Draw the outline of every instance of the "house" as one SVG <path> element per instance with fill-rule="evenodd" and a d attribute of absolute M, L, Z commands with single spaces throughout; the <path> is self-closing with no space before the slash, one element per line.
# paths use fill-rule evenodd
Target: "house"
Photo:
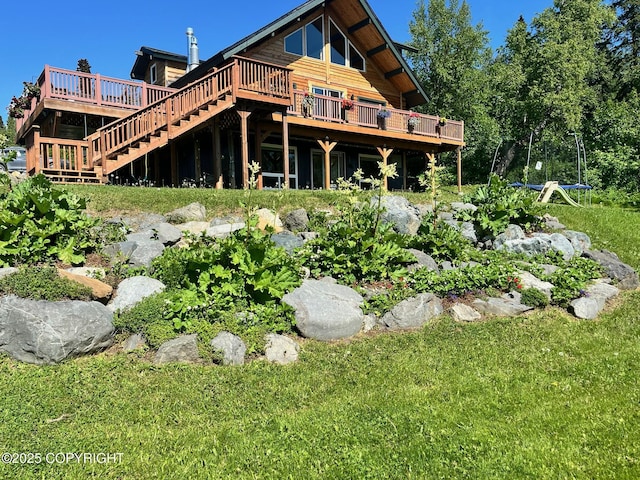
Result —
<path fill-rule="evenodd" d="M 177 186 L 186 182 L 224 188 L 246 187 L 249 180 L 249 163 L 256 160 L 260 165 L 259 188 L 333 188 L 338 177 L 347 177 L 360 167 L 366 176 L 378 174 L 377 162 L 396 163 L 401 177 L 389 183 L 389 188 L 407 188 L 429 160 L 439 152 L 458 151 L 458 170 L 464 135 L 464 123 L 410 111 L 425 102 L 429 92 L 424 92 L 401 53 L 405 47 L 392 41 L 366 0 L 309 0 L 283 16 L 197 65 L 189 65 L 189 58 L 142 46 L 132 69 L 132 77 L 144 82 L 118 81 L 46 67 L 41 78 L 42 94 L 18 126 L 18 138 L 27 145 L 29 172 L 41 171 L 57 181 L 122 182 L 124 178 Z"/>

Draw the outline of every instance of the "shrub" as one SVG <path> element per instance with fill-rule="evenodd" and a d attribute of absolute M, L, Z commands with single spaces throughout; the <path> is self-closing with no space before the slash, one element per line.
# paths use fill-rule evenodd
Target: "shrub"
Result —
<path fill-rule="evenodd" d="M 527 288 L 521 291 L 521 303 L 528 306 L 536 308 L 542 308 L 546 307 L 549 303 L 549 299 L 544 293 L 539 290 L 535 288 Z"/>
<path fill-rule="evenodd" d="M 60 277 L 54 267 L 42 266 L 33 266 L 31 267 L 22 267 L 16 272 L 0 279 L 0 292 L 6 294 L 13 294 L 23 298 L 27 298 L 37 300 L 58 301 L 63 300 L 90 300 L 91 296 L 91 289 L 88 287 L 68 279 Z"/>
<path fill-rule="evenodd" d="M 422 251 L 430 255 L 435 259 L 442 261 L 446 260 L 454 262 L 466 261 L 470 259 L 475 249 L 471 244 L 457 229 L 441 220 L 434 222 L 434 214 L 424 215 L 416 236 L 410 237 L 408 242 L 408 246 Z"/>

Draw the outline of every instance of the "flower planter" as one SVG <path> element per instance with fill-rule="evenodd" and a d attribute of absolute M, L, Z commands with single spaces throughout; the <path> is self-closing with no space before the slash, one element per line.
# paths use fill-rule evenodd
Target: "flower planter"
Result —
<path fill-rule="evenodd" d="M 387 117 L 378 117 L 378 127 L 382 130 L 387 130 Z"/>

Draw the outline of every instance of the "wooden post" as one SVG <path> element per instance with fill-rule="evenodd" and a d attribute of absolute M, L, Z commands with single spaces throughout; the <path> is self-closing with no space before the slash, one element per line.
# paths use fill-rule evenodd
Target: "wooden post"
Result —
<path fill-rule="evenodd" d="M 241 158 L 242 166 L 242 184 L 243 188 L 248 188 L 249 185 L 248 180 L 249 149 L 248 126 L 248 119 L 252 112 L 249 110 L 236 110 L 241 120 L 241 137 L 242 159 Z"/>
<path fill-rule="evenodd" d="M 290 179 L 289 150 L 289 139 L 288 124 L 287 113 L 286 108 L 282 114 L 282 133 L 284 172 L 284 183 L 287 189 L 290 187 Z"/>
<path fill-rule="evenodd" d="M 407 162 L 406 151 L 403 151 L 402 156 L 402 162 L 403 182 L 403 190 L 407 190 L 407 179 L 408 175 L 407 170 Z"/>
<path fill-rule="evenodd" d="M 260 169 L 257 175 L 257 182 L 256 187 L 259 191 L 263 189 L 262 161 L 262 147 L 263 137 L 261 133 L 261 129 L 259 124 L 256 125 L 255 144 L 255 161 L 260 165 Z"/>
<path fill-rule="evenodd" d="M 194 137 L 194 160 L 195 164 L 194 166 L 195 178 L 196 182 L 200 181 L 202 175 L 201 152 L 200 143 L 198 139 Z"/>
<path fill-rule="evenodd" d="M 385 146 L 383 147 L 377 147 L 378 152 L 382 156 L 384 167 L 387 167 L 388 159 L 388 158 L 394 150 L 392 148 L 388 148 Z M 384 180 L 383 187 L 385 191 L 388 190 L 388 179 L 385 175 L 383 179 Z"/>
<path fill-rule="evenodd" d="M 32 139 L 31 144 L 27 150 L 27 174 L 33 169 L 35 176 L 41 171 L 42 167 L 40 159 L 41 154 L 40 135 L 40 125 L 33 125 L 32 130 Z M 45 156 L 43 154 L 43 161 L 46 162 Z"/>
<path fill-rule="evenodd" d="M 177 187 L 179 179 L 178 178 L 178 164 L 177 151 L 175 142 L 171 142 L 170 149 L 171 160 L 170 158 L 171 166 L 171 182 L 172 186 Z"/>
<path fill-rule="evenodd" d="M 223 183 L 222 166 L 222 162 L 220 130 L 220 125 L 218 117 L 216 117 L 213 122 L 212 137 L 214 157 L 214 167 L 213 165 L 214 173 L 214 177 L 216 180 L 215 189 L 223 189 L 224 187 Z"/>
<path fill-rule="evenodd" d="M 330 188 L 330 154 L 333 149 L 337 144 L 337 142 L 330 142 L 328 139 L 324 141 L 318 139 L 317 141 L 325 153 L 324 166 L 324 188 L 329 191 Z"/>
<path fill-rule="evenodd" d="M 153 160 L 154 178 L 155 186 L 160 186 L 161 182 L 160 171 L 160 153 L 158 149 L 156 149 L 153 153 Z"/>
<path fill-rule="evenodd" d="M 462 166 L 461 147 L 456 148 L 457 158 L 457 178 L 458 194 L 461 195 L 463 194 L 462 189 Z"/>

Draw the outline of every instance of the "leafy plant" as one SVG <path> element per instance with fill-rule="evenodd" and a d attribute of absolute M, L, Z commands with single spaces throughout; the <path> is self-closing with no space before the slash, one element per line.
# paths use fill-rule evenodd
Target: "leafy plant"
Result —
<path fill-rule="evenodd" d="M 472 221 L 480 237 L 494 237 L 503 232 L 509 224 L 517 224 L 527 231 L 533 230 L 541 222 L 535 214 L 536 212 L 534 195 L 524 189 L 513 188 L 508 185 L 507 181 L 493 175 L 488 186 L 479 187 L 473 194 L 465 196 L 465 201 L 472 203 L 477 206 L 477 211 L 464 210 L 458 213 L 460 219 Z"/>
<path fill-rule="evenodd" d="M 469 260 L 473 254 L 475 250 L 469 241 L 454 227 L 441 220 L 437 220 L 436 215 L 432 213 L 423 216 L 417 235 L 410 237 L 408 241 L 408 246 L 427 253 L 435 259 L 442 261 L 446 260 L 456 263 Z"/>
<path fill-rule="evenodd" d="M 573 300 L 584 295 L 584 290 L 590 281 L 601 277 L 602 271 L 602 267 L 594 261 L 583 257 L 574 257 L 548 277 L 547 280 L 554 285 L 552 292 L 552 303 L 560 306 L 565 307 Z"/>
<path fill-rule="evenodd" d="M 19 268 L 17 272 L 6 276 L 0 279 L 0 293 L 9 294 L 13 294 L 20 297 L 38 300 L 56 301 L 65 300 L 90 300 L 91 296 L 91 289 L 88 287 L 68 279 L 60 277 L 54 267 L 42 266 L 24 266 Z"/>
<path fill-rule="evenodd" d="M 0 264 L 5 266 L 20 263 L 32 264 L 55 259 L 67 264 L 76 264 L 85 260 L 85 253 L 95 250 L 98 245 L 94 229 L 101 221 L 88 217 L 84 212 L 86 205 L 85 201 L 72 193 L 53 187 L 50 181 L 40 174 L 26 180 L 0 196 L 0 224 L 3 228 L 0 234 Z"/>
<path fill-rule="evenodd" d="M 542 308 L 546 307 L 549 303 L 549 299 L 544 293 L 539 290 L 535 288 L 527 288 L 521 291 L 521 303 L 536 308 Z"/>

